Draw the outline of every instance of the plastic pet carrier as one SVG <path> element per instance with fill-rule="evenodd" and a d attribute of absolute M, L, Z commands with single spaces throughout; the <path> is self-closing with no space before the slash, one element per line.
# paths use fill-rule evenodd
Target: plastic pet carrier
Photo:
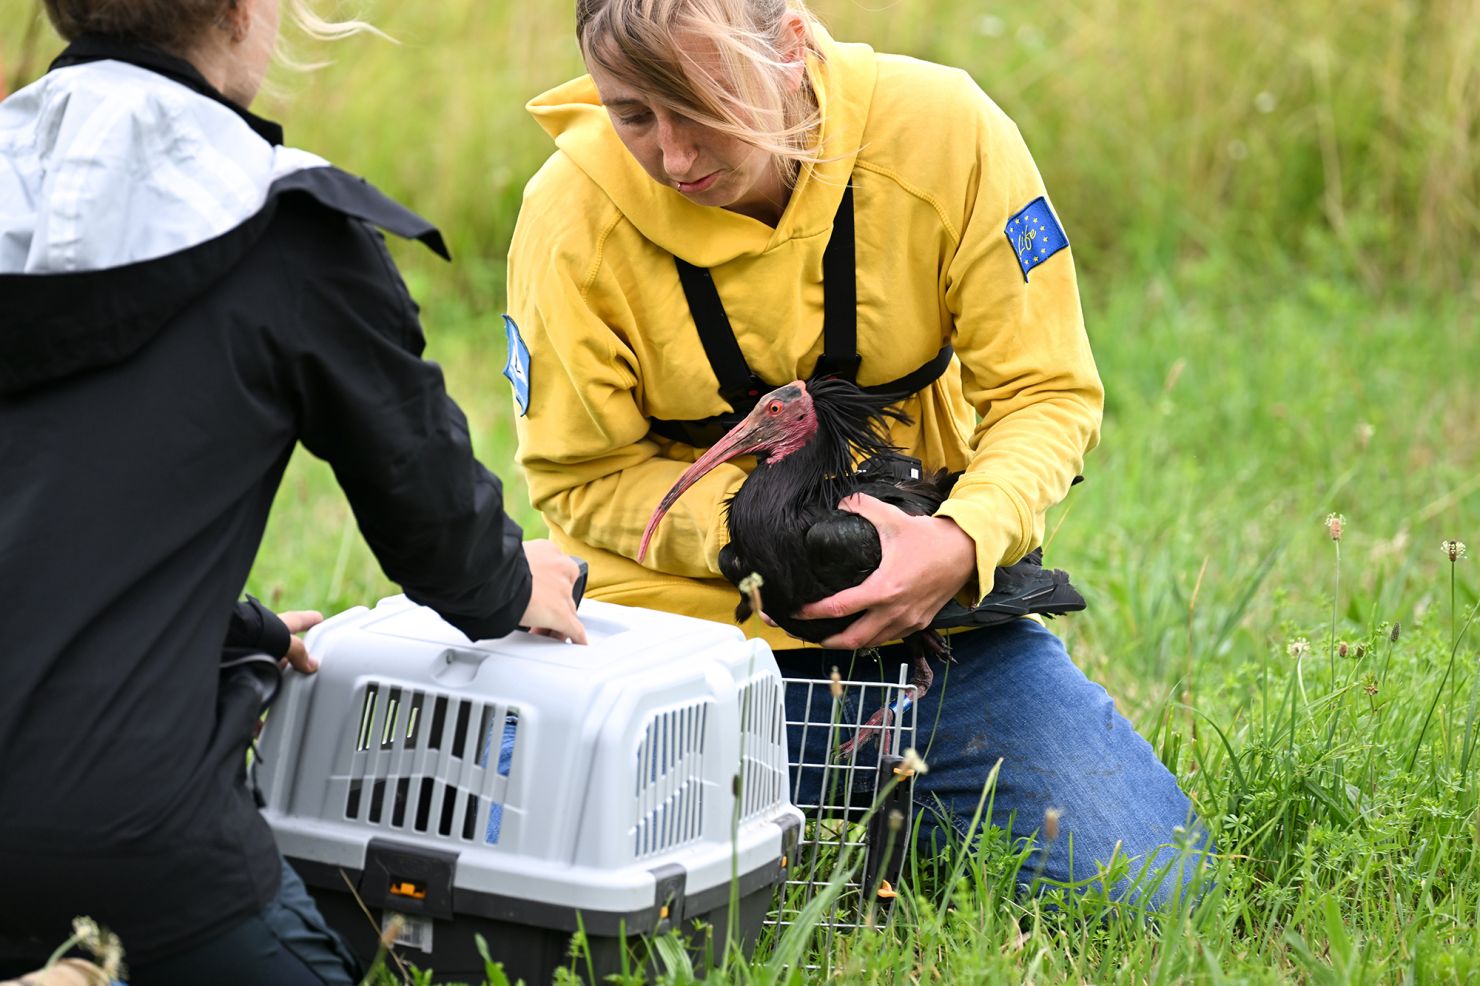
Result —
<path fill-rule="evenodd" d="M 480 933 L 512 979 L 548 983 L 557 967 L 569 963 L 571 933 L 582 929 L 588 945 L 574 961 L 581 978 L 597 979 L 623 968 L 623 949 L 677 928 L 700 961 L 721 955 L 732 930 L 747 942 L 757 934 L 794 856 L 802 815 L 790 804 L 782 684 L 770 649 L 731 626 L 587 600 L 579 608 L 591 643 L 581 648 L 519 631 L 503 639 L 471 643 L 432 612 L 399 596 L 337 615 L 311 631 L 307 640 L 321 667 L 314 676 L 291 675 L 275 703 L 261 738 L 258 779 L 279 847 L 305 881 L 327 919 L 367 964 L 397 914 L 396 953 L 444 980 L 482 981 L 484 967 L 473 937 Z"/>

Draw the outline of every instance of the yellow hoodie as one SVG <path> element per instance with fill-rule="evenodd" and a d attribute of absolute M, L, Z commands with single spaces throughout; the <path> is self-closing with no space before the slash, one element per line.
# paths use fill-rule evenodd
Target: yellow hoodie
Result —
<path fill-rule="evenodd" d="M 534 98 L 528 108 L 559 148 L 528 183 L 508 260 L 509 311 L 529 349 L 530 402 L 517 422 L 520 465 L 556 543 L 590 562 L 590 596 L 732 623 L 737 591 L 719 575 L 716 556 L 727 539 L 722 507 L 753 465 L 749 458 L 717 468 L 680 498 L 659 527 L 643 566 L 634 560 L 646 521 L 697 451 L 650 434 L 648 419 L 698 420 L 727 410 L 697 335 L 672 258 L 709 268 L 749 367 L 774 386 L 809 376 L 823 347 L 822 258 L 846 182 L 855 188 L 859 384 L 893 381 L 923 365 L 949 342 L 957 357 L 941 377 L 901 406 L 914 423 L 892 428 L 892 441 L 930 467 L 966 471 L 937 515 L 952 517 L 976 543 L 979 593 L 990 591 L 995 566 L 1014 562 L 1042 541 L 1044 512 L 1062 498 L 1097 438 L 1104 396 L 1085 334 L 1070 249 L 1062 249 L 1025 274 L 1007 232 L 1010 220 L 1046 191 L 1015 125 L 962 71 L 833 41 L 818 31 L 822 56 L 809 67 L 822 112 L 823 165 L 804 168 L 777 227 L 723 209 L 701 206 L 651 179 L 621 144 L 588 76 Z M 809 646 L 754 619 L 744 629 L 780 648 Z"/>

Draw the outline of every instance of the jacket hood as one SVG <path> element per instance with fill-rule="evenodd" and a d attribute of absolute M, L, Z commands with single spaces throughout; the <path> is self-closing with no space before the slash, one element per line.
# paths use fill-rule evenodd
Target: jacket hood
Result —
<path fill-rule="evenodd" d="M 875 54 L 868 45 L 834 42 L 819 25 L 814 28 L 821 57 L 809 57 L 808 76 L 822 112 L 820 139 L 823 163 L 802 168 L 793 194 L 776 228 L 728 210 L 695 204 L 677 190 L 654 181 L 625 148 L 614 129 L 590 75 L 579 77 L 530 100 L 527 109 L 573 162 L 651 242 L 699 267 L 713 267 L 746 254 L 762 253 L 789 240 L 821 234 L 829 230 L 860 149 L 876 79 Z M 692 231 L 700 225 L 713 234 L 698 240 Z"/>
<path fill-rule="evenodd" d="M 44 77 L 0 102 L 0 299 L 7 316 L 0 323 L 0 393 L 15 392 L 126 358 L 150 340 L 165 323 L 230 270 L 265 231 L 278 195 L 303 190 L 338 210 L 375 221 L 397 233 L 421 238 L 446 255 L 434 228 L 316 155 L 281 145 L 281 128 L 226 101 L 189 63 L 149 47 L 90 37 L 71 44 Z"/>
<path fill-rule="evenodd" d="M 46 274 L 101 270 L 161 257 L 202 243 L 234 228 L 261 209 L 272 181 L 296 170 L 327 165 L 321 157 L 271 144 L 240 111 L 150 67 L 109 59 L 59 66 L 0 105 L 0 273 Z M 261 120 L 259 129 L 274 132 Z"/>

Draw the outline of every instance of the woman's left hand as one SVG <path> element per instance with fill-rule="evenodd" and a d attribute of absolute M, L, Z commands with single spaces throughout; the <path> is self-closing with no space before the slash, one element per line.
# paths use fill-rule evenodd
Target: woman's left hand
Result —
<path fill-rule="evenodd" d="M 802 607 L 796 614 L 801 619 L 833 618 L 863 612 L 847 629 L 821 642 L 827 648 L 856 649 L 880 645 L 926 627 L 938 612 L 976 573 L 976 544 L 951 518 L 910 515 L 867 494 L 853 494 L 839 503 L 839 508 L 862 516 L 876 526 L 883 551 L 879 567 L 860 584 Z"/>

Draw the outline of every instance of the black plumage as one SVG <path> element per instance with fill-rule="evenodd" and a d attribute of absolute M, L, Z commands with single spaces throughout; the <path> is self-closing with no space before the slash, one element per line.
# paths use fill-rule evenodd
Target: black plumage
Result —
<path fill-rule="evenodd" d="M 846 628 L 858 615 L 808 621 L 791 615 L 805 604 L 862 583 L 881 563 L 881 548 L 875 527 L 863 517 L 837 508 L 846 495 L 864 492 L 913 515 L 932 515 L 948 494 L 956 476 L 941 470 L 930 475 L 896 479 L 892 469 L 907 462 L 887 441 L 883 433 L 886 418 L 904 419 L 905 415 L 889 406 L 888 399 L 872 396 L 837 378 L 807 383 L 817 429 L 808 442 L 778 461 L 758 449 L 758 465 L 726 506 L 730 541 L 719 554 L 721 572 L 735 585 L 753 572 L 763 577 L 762 595 L 768 616 L 798 638 L 818 642 Z M 742 622 L 751 615 L 750 595 L 742 593 L 735 617 Z M 871 463 L 867 473 L 854 471 L 859 461 Z"/>
<path fill-rule="evenodd" d="M 757 466 L 727 504 L 726 522 L 731 540 L 718 557 L 722 574 L 738 588 L 751 574 L 760 575 L 759 595 L 767 616 L 796 637 L 817 643 L 845 629 L 859 614 L 830 619 L 800 620 L 793 615 L 802 606 L 863 582 L 881 563 L 881 548 L 877 530 L 866 518 L 837 508 L 841 499 L 863 492 L 913 515 L 932 515 L 947 497 L 958 475 L 942 470 L 927 472 L 887 442 L 888 420 L 909 421 L 895 406 L 900 397 L 870 394 L 839 378 L 792 382 L 761 398 L 752 412 L 695 462 L 663 499 L 647 525 L 639 553 L 640 561 L 662 516 L 686 489 L 719 463 L 748 453 L 757 456 Z M 974 608 L 950 601 L 927 628 L 904 638 L 915 658 L 915 700 L 928 689 L 932 676 L 927 657 L 946 651 L 938 629 L 996 623 L 1032 612 L 1051 614 L 1083 609 L 1084 603 L 1063 572 L 1041 568 L 1041 553 L 1035 552 L 1016 565 L 998 569 L 993 593 Z M 752 614 L 751 594 L 742 590 L 735 617 L 742 622 Z"/>

